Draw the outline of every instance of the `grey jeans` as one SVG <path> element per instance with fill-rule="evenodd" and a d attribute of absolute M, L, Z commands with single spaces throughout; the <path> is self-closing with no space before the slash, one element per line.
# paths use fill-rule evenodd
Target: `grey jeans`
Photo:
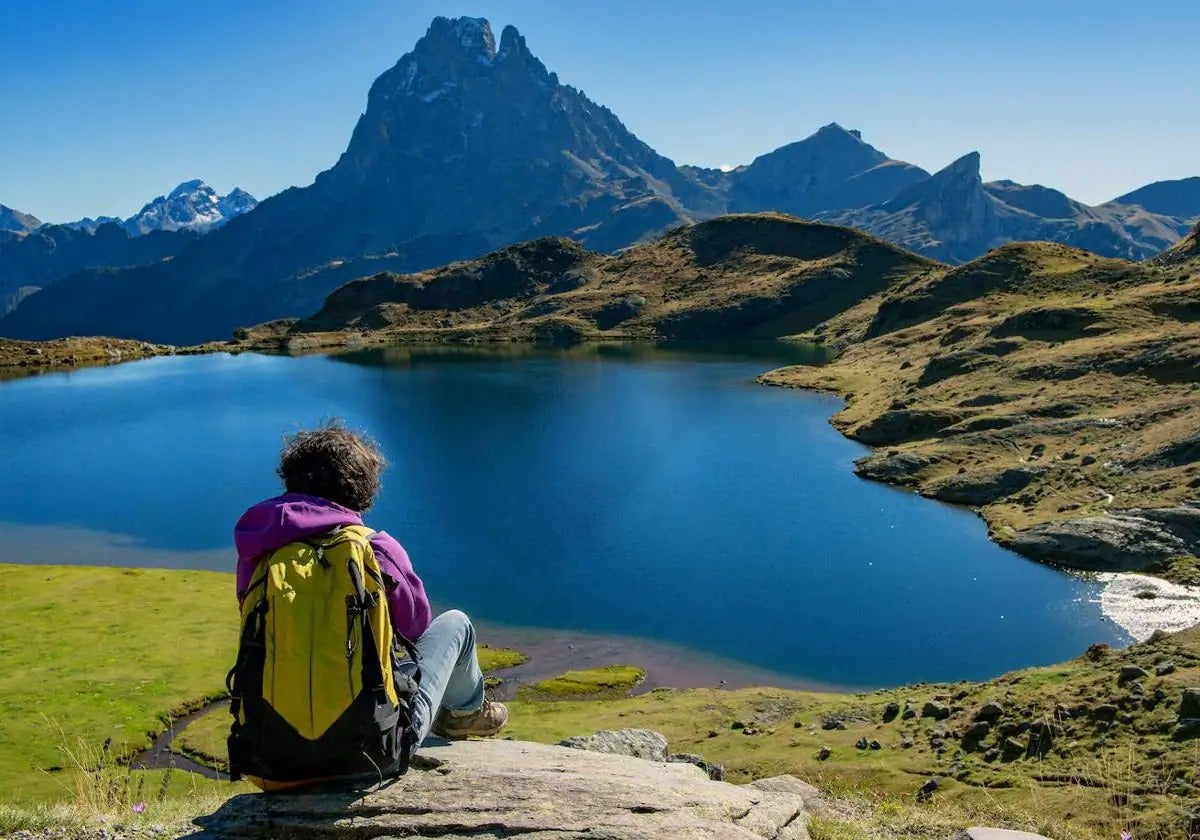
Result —
<path fill-rule="evenodd" d="M 421 678 L 418 693 L 414 701 L 412 728 L 416 735 L 415 743 L 420 744 L 428 734 L 438 710 L 442 708 L 455 711 L 471 711 L 481 707 L 484 700 L 484 680 L 478 664 L 475 646 L 475 632 L 468 615 L 458 610 L 451 610 L 437 616 L 415 644 L 420 657 Z"/>

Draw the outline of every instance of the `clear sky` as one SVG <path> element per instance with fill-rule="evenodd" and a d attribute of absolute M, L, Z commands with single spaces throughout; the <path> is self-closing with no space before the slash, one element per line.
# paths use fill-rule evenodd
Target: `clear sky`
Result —
<path fill-rule="evenodd" d="M 223 193 L 239 185 L 261 198 L 293 185 L 306 185 L 343 152 L 372 80 L 412 47 L 435 14 L 486 16 L 496 30 L 513 23 L 550 70 L 617 114 L 633 132 L 676 163 L 739 165 L 835 120 L 891 156 L 935 171 L 970 150 L 981 151 L 984 178 L 1047 184 L 1094 204 L 1155 180 L 1200 175 L 1200 4 L 1194 0 L 914 0 L 867 2 L 851 0 L 608 0 L 586 3 L 573 0 L 349 0 L 211 0 L 204 2 L 47 0 L 41 3 L 0 2 L 0 202 L 53 222 L 100 214 L 126 216 L 183 180 L 200 177 Z"/>

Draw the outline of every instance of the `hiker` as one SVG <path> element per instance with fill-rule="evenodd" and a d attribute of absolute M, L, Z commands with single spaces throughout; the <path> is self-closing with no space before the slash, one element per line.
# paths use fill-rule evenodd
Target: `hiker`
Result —
<path fill-rule="evenodd" d="M 430 732 L 448 738 L 495 735 L 508 722 L 506 706 L 487 698 L 476 654 L 474 628 L 465 613 L 453 609 L 433 618 L 424 587 L 403 547 L 387 533 L 364 528 L 361 515 L 376 502 L 385 461 L 375 442 L 333 421 L 316 429 L 299 432 L 286 440 L 277 471 L 286 493 L 251 506 L 235 524 L 238 599 L 243 606 L 243 644 L 231 680 L 237 705 L 230 754 L 251 755 L 245 775 L 257 782 L 259 757 L 270 752 L 259 742 L 277 737 L 296 743 L 276 750 L 275 767 L 262 772 L 268 781 L 314 772 L 331 747 L 323 742 L 346 733 L 346 742 L 361 736 L 362 723 L 342 725 L 375 682 L 375 723 L 392 720 L 385 715 L 399 705 L 398 732 L 383 732 L 384 750 L 360 749 L 367 761 L 353 766 L 387 775 L 405 771 L 409 756 Z M 287 621 L 288 610 L 310 609 L 303 621 L 292 620 L 286 639 L 277 638 L 272 620 Z M 392 638 L 411 651 L 406 659 L 388 657 Z M 239 711 L 244 719 L 261 718 L 253 732 L 239 733 Z M 343 751 L 333 765 L 360 757 L 340 743 L 331 749 Z M 353 665 L 347 690 L 346 665 L 335 661 L 362 662 L 361 683 Z M 346 594 L 312 594 L 324 581 Z M 274 617 L 262 592 L 268 589 L 277 603 Z M 304 632 L 314 621 L 325 625 L 306 640 Z M 246 615 L 246 600 L 252 600 L 261 616 Z M 243 665 L 259 649 L 258 667 Z M 279 658 L 298 657 L 302 664 L 293 667 Z M 313 667 L 334 669 L 314 678 Z M 323 658 L 317 648 L 337 645 Z M 273 645 L 276 650 L 264 656 L 260 649 Z M 293 674 L 296 685 L 280 687 Z M 378 766 L 395 755 L 392 767 Z M 411 680 L 419 663 L 419 683 Z M 291 726 L 278 726 L 280 716 Z"/>

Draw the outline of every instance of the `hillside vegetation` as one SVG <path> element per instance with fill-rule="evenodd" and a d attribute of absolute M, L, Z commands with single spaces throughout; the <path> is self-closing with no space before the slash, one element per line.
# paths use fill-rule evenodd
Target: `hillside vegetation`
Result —
<path fill-rule="evenodd" d="M 336 347 L 350 340 L 367 342 L 565 339 L 569 340 L 690 339 L 773 337 L 807 330 L 918 271 L 933 269 L 938 264 L 850 229 L 811 223 L 776 214 L 730 215 L 702 224 L 680 227 L 654 242 L 611 256 L 589 252 L 568 239 L 543 239 L 503 249 L 481 258 L 411 275 L 383 273 L 351 282 L 331 294 L 317 313 L 306 320 L 275 322 L 239 332 L 239 339 L 251 347 Z"/>
<path fill-rule="evenodd" d="M 763 376 L 764 383 L 831 390 L 847 397 L 847 407 L 833 418 L 836 428 L 879 449 L 857 464 L 861 476 L 913 487 L 931 497 L 979 507 L 995 539 L 1033 558 L 1086 569 L 1152 571 L 1181 582 L 1200 583 L 1196 557 L 1200 541 L 1200 449 L 1200 268 L 1194 234 L 1157 260 L 1139 264 L 1107 259 L 1061 245 L 1031 243 L 1009 244 L 955 270 L 938 269 L 911 278 L 834 317 L 812 332 L 812 337 L 841 351 L 825 369 L 790 367 Z"/>

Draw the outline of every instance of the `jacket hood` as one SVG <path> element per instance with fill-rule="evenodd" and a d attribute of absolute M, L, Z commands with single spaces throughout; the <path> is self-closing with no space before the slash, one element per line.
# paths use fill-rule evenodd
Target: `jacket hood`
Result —
<path fill-rule="evenodd" d="M 286 494 L 257 503 L 244 513 L 235 526 L 234 540 L 240 562 L 253 560 L 290 542 L 319 534 L 341 525 L 363 525 L 360 514 L 323 498 L 299 494 Z"/>

